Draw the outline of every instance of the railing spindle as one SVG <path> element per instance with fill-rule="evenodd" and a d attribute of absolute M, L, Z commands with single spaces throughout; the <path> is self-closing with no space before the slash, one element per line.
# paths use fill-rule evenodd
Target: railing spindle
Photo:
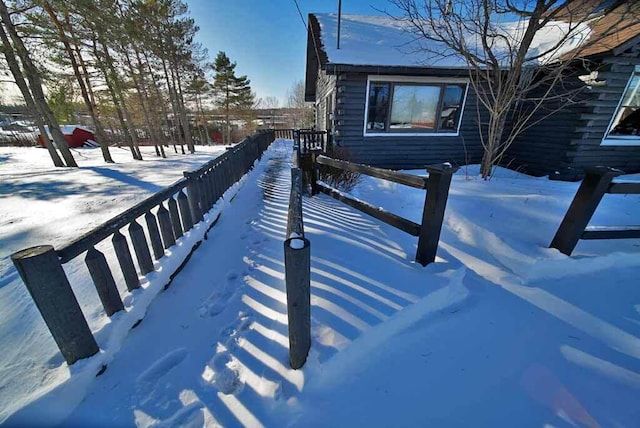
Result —
<path fill-rule="evenodd" d="M 155 215 L 148 211 L 145 215 L 145 220 L 149 234 L 150 239 L 155 259 L 158 260 L 164 256 L 164 250 Z"/>
<path fill-rule="evenodd" d="M 169 211 L 165 208 L 164 203 L 161 203 L 158 208 L 157 217 L 164 246 L 166 250 L 175 244 L 175 238 L 173 233 L 171 221 Z"/>
<path fill-rule="evenodd" d="M 186 195 L 182 189 L 178 194 L 177 201 L 180 213 L 181 219 L 182 217 L 183 232 L 189 231 L 193 226 L 193 221 L 191 217 L 191 212 L 187 195 Z"/>
<path fill-rule="evenodd" d="M 129 291 L 140 288 L 139 280 L 127 241 L 124 235 L 118 231 L 116 231 L 113 236 L 112 241 L 115 253 L 122 271 L 126 286 Z"/>
<path fill-rule="evenodd" d="M 182 237 L 183 233 L 179 214 L 178 207 L 176 200 L 172 197 L 169 198 L 168 206 L 171 223 L 172 228 L 175 239 Z"/>
<path fill-rule="evenodd" d="M 146 238 L 142 226 L 134 220 L 130 224 L 128 229 L 136 255 L 141 274 L 144 275 L 154 270 L 154 267 Z"/>
<path fill-rule="evenodd" d="M 108 317 L 115 313 L 124 309 L 124 306 L 112 274 L 105 257 L 103 253 L 93 247 L 89 249 L 85 258 L 85 262 L 104 308 Z"/>

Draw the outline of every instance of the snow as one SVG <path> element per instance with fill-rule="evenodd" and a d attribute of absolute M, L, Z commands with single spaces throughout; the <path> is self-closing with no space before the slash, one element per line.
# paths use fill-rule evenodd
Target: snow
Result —
<path fill-rule="evenodd" d="M 375 16 L 342 14 L 341 21 L 340 49 L 337 48 L 337 14 L 315 13 L 321 29 L 320 35 L 322 47 L 327 55 L 329 63 L 336 64 L 384 66 L 419 66 L 448 69 L 452 68 L 467 69 L 468 65 L 465 59 L 441 44 L 416 37 L 409 22 L 387 16 Z M 532 60 L 533 63 L 546 63 L 552 61 L 577 48 L 589 38 L 591 30 L 587 23 L 574 24 L 558 21 L 552 21 L 536 33 L 528 53 L 528 58 L 540 57 Z M 527 20 L 496 23 L 496 30 L 501 36 L 494 39 L 492 51 L 496 55 L 501 64 L 508 66 L 510 62 L 508 46 L 518 45 L 525 33 Z M 465 38 L 468 50 L 482 56 L 483 50 L 475 35 L 471 34 Z M 560 42 L 566 37 L 566 41 Z"/>
<path fill-rule="evenodd" d="M 169 289 L 161 293 L 162 278 L 147 276 L 144 288 L 127 300 L 128 310 L 146 312 L 141 324 L 129 332 L 124 322 L 113 326 L 109 335 L 97 334 L 102 353 L 68 368 L 56 356 L 27 359 L 24 352 L 3 361 L 2 403 L 10 403 L 2 417 L 9 425 L 41 423 L 71 426 L 405 426 L 635 426 L 640 417 L 637 401 L 640 391 L 640 290 L 637 286 L 639 240 L 581 241 L 571 258 L 547 247 L 579 184 L 558 182 L 499 169 L 491 182 L 478 179 L 478 166 L 463 167 L 454 175 L 436 262 L 424 268 L 413 261 L 418 240 L 324 195 L 304 199 L 305 237 L 311 242 L 312 294 L 312 347 L 306 366 L 297 372 L 288 368 L 288 339 L 283 257 L 289 187 L 291 143 L 279 140 L 269 148 L 262 161 L 208 214 L 203 229 L 217 217 L 218 221 Z M 418 222 L 422 213 L 424 191 L 365 177 L 352 192 L 353 196 Z M 640 201 L 637 195 L 606 195 L 591 223 L 596 225 L 624 225 L 637 223 Z M 49 389 L 24 397 L 25 389 L 6 380 L 10 370 L 35 371 Z M 34 340 L 25 328 L 1 337 L 4 350 Z M 105 373 L 95 378 L 96 369 L 107 362 Z M 142 315 L 125 313 L 130 322 Z"/>
<path fill-rule="evenodd" d="M 305 245 L 305 243 L 303 239 L 294 238 L 293 240 L 292 238 L 289 244 L 290 248 L 298 250 L 301 249 L 303 249 Z"/>
<path fill-rule="evenodd" d="M 0 147 L 0 271 L 0 338 L 4 351 L 0 356 L 0 377 L 3 381 L 0 390 L 0 422 L 27 402 L 49 390 L 54 385 L 69 377 L 69 370 L 62 366 L 62 358 L 47 329 L 10 260 L 10 254 L 30 246 L 49 244 L 60 247 L 182 177 L 182 171 L 195 169 L 213 157 L 225 151 L 225 147 L 197 147 L 197 153 L 188 156 L 175 154 L 172 148 L 166 149 L 168 159 L 157 159 L 153 147 L 140 147 L 145 161 L 133 161 L 129 149 L 110 148 L 115 164 L 105 164 L 98 149 L 71 149 L 80 168 L 69 169 L 53 167 L 47 151 L 38 147 Z M 111 321 L 101 312 L 99 301 L 80 257 L 65 268 L 80 302 L 83 306 L 91 328 L 109 340 L 117 342 L 118 330 L 112 326 L 118 324 L 123 328 L 136 322 L 140 314 L 134 311 L 114 317 Z M 124 296 L 125 303 L 130 310 L 134 299 L 140 311 L 152 295 L 148 293 L 143 296 Z M 186 238 L 171 251 L 177 254 L 172 264 L 189 250 L 194 237 Z M 158 283 L 168 280 L 166 273 L 158 272 L 152 274 Z"/>

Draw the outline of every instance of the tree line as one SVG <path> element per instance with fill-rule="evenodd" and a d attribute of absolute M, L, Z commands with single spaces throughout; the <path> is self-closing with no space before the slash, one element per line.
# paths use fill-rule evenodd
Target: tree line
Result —
<path fill-rule="evenodd" d="M 208 62 L 207 51 L 194 40 L 199 28 L 187 14 L 188 6 L 180 0 L 0 0 L 0 37 L 2 53 L 13 78 L 56 166 L 77 166 L 60 129 L 59 119 L 71 114 L 69 107 L 79 98 L 81 110 L 87 115 L 105 162 L 113 162 L 108 146 L 115 140 L 109 129 L 119 129 L 118 141 L 128 146 L 134 159 L 143 159 L 139 146 L 141 129 L 155 147 L 156 155 L 166 157 L 164 148 L 173 145 L 175 150 L 195 152 L 195 141 L 209 141 L 205 110 L 215 108 L 222 119 L 222 135 L 225 143 L 231 142 L 232 121 L 240 117 L 250 120 L 250 112 L 259 104 L 246 76 L 236 76 L 236 64 L 223 52 L 219 52 L 213 63 Z M 212 73 L 214 77 L 211 83 L 207 76 Z"/>

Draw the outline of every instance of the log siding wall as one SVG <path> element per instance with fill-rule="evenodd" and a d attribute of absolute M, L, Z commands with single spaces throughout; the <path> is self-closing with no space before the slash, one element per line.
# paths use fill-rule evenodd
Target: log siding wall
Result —
<path fill-rule="evenodd" d="M 598 81 L 604 81 L 605 85 L 593 86 L 586 94 L 585 104 L 568 106 L 542 121 L 519 136 L 507 153 L 503 163 L 533 175 L 548 175 L 553 178 L 573 180 L 582 178 L 585 168 L 597 166 L 606 166 L 620 169 L 628 173 L 640 172 L 640 139 L 637 146 L 625 146 L 601 145 L 623 93 L 636 65 L 640 64 L 640 47 L 636 47 L 618 55 L 606 57 L 601 60 L 602 67 L 598 74 Z"/>
<path fill-rule="evenodd" d="M 617 56 L 608 57 L 602 61 L 606 69 L 598 74 L 600 79 L 606 80 L 606 85 L 594 88 L 592 97 L 585 112 L 581 116 L 584 126 L 579 126 L 576 130 L 578 137 L 570 142 L 568 152 L 573 167 L 582 170 L 589 167 L 601 165 L 620 169 L 628 173 L 640 172 L 640 139 L 637 146 L 601 146 L 603 139 L 622 96 L 624 90 L 634 70 L 636 65 L 640 65 L 640 46 L 636 46 Z"/>

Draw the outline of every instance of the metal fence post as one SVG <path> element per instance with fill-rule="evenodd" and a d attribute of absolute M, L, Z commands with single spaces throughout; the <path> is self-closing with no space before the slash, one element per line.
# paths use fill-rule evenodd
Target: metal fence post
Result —
<path fill-rule="evenodd" d="M 285 277 L 287 300 L 289 339 L 290 346 L 289 351 L 290 366 L 294 369 L 301 368 L 306 361 L 311 344 L 310 319 L 310 242 L 303 238 L 291 238 L 284 241 L 285 271 Z"/>
<path fill-rule="evenodd" d="M 448 164 L 442 164 L 440 165 L 433 165 L 426 168 L 429 173 L 427 184 L 427 190 L 423 212 L 417 248 L 416 261 L 424 267 L 435 260 L 440 236 L 452 175 L 459 169 Z"/>
<path fill-rule="evenodd" d="M 43 245 L 30 248 L 12 254 L 11 258 L 16 268 L 46 323 L 67 364 L 71 365 L 80 359 L 90 357 L 98 352 L 99 348 L 84 317 L 57 255 L 53 247 L 49 245 Z"/>
<path fill-rule="evenodd" d="M 605 167 L 596 167 L 585 170 L 585 176 L 553 239 L 549 248 L 555 248 L 566 255 L 570 255 L 577 244 L 606 191 L 614 178 L 625 173 L 619 170 Z"/>

